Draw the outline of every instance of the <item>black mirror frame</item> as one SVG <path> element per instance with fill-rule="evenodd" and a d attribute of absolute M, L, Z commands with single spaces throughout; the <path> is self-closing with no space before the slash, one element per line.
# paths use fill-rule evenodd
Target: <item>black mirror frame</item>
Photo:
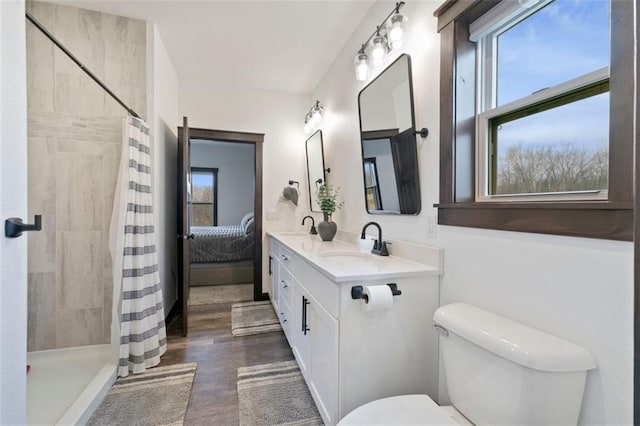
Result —
<path fill-rule="evenodd" d="M 322 163 L 323 177 L 323 183 L 326 183 L 326 178 L 327 170 L 325 166 L 324 157 L 323 137 L 321 129 L 317 129 L 306 141 L 305 144 L 307 172 L 307 177 L 309 193 L 309 204 L 311 212 L 321 212 L 321 210 L 313 211 L 313 199 L 311 183 L 311 179 L 309 167 L 309 153 L 308 144 L 311 139 L 319 133 L 320 139 L 321 159 Z"/>
<path fill-rule="evenodd" d="M 411 59 L 410 55 L 406 54 L 402 54 L 397 58 L 383 70 L 358 93 L 358 111 L 360 134 L 361 160 L 361 167 L 363 180 L 362 185 L 364 196 L 366 213 L 371 215 L 384 214 L 387 213 L 372 213 L 368 208 L 366 201 L 366 178 L 364 170 L 364 160 L 365 162 L 362 123 L 361 98 L 364 91 L 368 88 L 396 63 L 405 58 L 407 61 L 411 115 L 411 121 L 412 125 L 411 130 L 414 134 L 421 134 L 426 131 L 425 138 L 428 133 L 426 129 L 416 132 L 415 112 L 413 90 L 413 85 Z M 419 206 L 415 213 L 408 213 L 400 214 L 405 216 L 419 215 L 421 211 L 421 198 L 420 191 L 418 154 L 416 145 L 415 167 L 418 172 L 417 191 L 418 202 Z"/>

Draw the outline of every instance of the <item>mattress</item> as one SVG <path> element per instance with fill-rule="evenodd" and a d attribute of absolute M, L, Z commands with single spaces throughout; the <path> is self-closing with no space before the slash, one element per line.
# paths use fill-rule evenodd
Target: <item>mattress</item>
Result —
<path fill-rule="evenodd" d="M 191 233 L 195 236 L 190 245 L 190 263 L 205 263 L 228 262 L 247 260 L 252 260 L 254 256 L 254 233 L 245 234 L 243 227 L 239 225 L 231 226 L 201 227 L 191 227 Z"/>

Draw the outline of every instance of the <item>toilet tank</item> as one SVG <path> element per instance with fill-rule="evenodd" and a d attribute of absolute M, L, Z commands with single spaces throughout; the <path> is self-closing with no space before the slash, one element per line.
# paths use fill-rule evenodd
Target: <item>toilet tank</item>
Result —
<path fill-rule="evenodd" d="M 596 367 L 595 359 L 588 351 L 577 345 L 520 323 L 464 303 L 455 303 L 438 308 L 433 317 L 441 337 L 440 342 L 448 392 L 452 403 L 460 412 L 476 425 L 563 425 L 576 424 L 579 417 L 587 371 Z"/>

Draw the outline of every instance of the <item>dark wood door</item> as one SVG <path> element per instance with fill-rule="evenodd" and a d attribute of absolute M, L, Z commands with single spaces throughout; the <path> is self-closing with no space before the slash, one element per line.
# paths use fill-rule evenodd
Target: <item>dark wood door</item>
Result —
<path fill-rule="evenodd" d="M 190 208 L 191 194 L 190 151 L 190 141 L 188 123 L 187 117 L 183 117 L 183 127 L 178 129 L 178 142 L 179 146 L 178 151 L 178 228 L 179 249 L 178 258 L 178 302 L 181 306 L 183 334 L 185 337 L 188 333 L 188 317 L 189 295 L 190 271 L 190 241 L 193 237 L 190 231 Z"/>
<path fill-rule="evenodd" d="M 420 193 L 418 173 L 418 156 L 414 129 L 410 128 L 390 138 L 391 144 L 391 151 L 396 180 L 400 213 L 403 214 L 418 214 L 421 208 L 420 199 Z"/>

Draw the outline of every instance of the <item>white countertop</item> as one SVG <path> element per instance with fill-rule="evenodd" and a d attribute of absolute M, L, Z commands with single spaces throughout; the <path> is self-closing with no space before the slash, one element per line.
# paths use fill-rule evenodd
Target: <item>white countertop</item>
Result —
<path fill-rule="evenodd" d="M 319 235 L 297 234 L 282 232 L 268 232 L 267 235 L 271 236 L 289 248 L 304 260 L 335 282 L 347 282 L 424 275 L 441 275 L 440 268 L 419 263 L 395 256 L 386 256 L 372 255 L 370 251 L 353 244 L 338 240 L 328 242 L 322 241 Z"/>

